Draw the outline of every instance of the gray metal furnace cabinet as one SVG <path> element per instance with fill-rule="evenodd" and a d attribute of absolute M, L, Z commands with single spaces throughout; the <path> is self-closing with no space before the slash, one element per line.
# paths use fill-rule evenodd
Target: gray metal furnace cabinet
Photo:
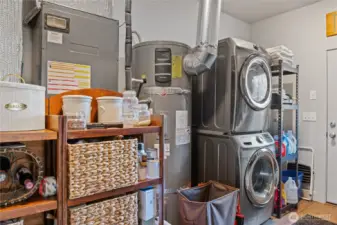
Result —
<path fill-rule="evenodd" d="M 50 62 L 56 62 L 85 65 L 90 66 L 90 88 L 101 88 L 113 90 L 118 90 L 118 71 L 119 49 L 119 21 L 88 13 L 51 3 L 46 2 L 42 2 L 42 6 L 40 11 L 36 17 L 30 22 L 33 30 L 33 70 L 32 82 L 36 84 L 48 87 L 48 66 Z M 46 95 L 56 94 L 50 92 Z"/>

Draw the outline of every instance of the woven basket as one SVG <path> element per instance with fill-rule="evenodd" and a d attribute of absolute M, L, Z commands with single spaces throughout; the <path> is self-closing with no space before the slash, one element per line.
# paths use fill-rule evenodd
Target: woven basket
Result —
<path fill-rule="evenodd" d="M 112 190 L 133 185 L 138 182 L 137 161 L 137 139 L 133 139 L 131 140 L 121 140 L 102 142 L 83 144 L 68 144 L 69 165 L 69 199 L 74 199 Z"/>
<path fill-rule="evenodd" d="M 74 208 L 70 208 L 70 216 L 69 220 L 71 225 L 138 225 L 138 206 L 137 193 L 132 194 L 121 197 L 85 206 L 81 206 Z"/>

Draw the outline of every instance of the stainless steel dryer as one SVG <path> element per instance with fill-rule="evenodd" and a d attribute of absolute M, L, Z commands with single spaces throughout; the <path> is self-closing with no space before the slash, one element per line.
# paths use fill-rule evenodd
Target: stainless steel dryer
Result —
<path fill-rule="evenodd" d="M 244 135 L 231 136 L 212 134 L 209 132 L 206 134 L 199 133 L 196 138 L 198 149 L 198 182 L 205 182 L 211 180 L 216 180 L 222 183 L 234 186 L 240 189 L 240 198 L 241 210 L 245 217 L 245 225 L 258 225 L 263 223 L 271 217 L 273 209 L 273 203 L 275 188 L 279 179 L 279 168 L 275 156 L 275 152 L 274 141 L 272 137 L 269 133 L 264 133 Z"/>
<path fill-rule="evenodd" d="M 271 100 L 271 73 L 269 61 L 266 51 L 262 48 L 252 43 L 234 38 L 229 38 L 219 41 L 217 62 L 210 72 L 194 78 L 193 85 L 193 115 L 192 124 L 198 129 L 215 131 L 219 131 L 227 134 L 250 133 L 265 131 L 267 130 L 267 119 L 269 107 Z"/>

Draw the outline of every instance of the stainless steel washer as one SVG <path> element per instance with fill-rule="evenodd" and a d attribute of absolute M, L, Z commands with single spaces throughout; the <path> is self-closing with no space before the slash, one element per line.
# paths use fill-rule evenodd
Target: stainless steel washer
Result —
<path fill-rule="evenodd" d="M 193 85 L 193 125 L 201 129 L 215 131 L 220 131 L 226 134 L 251 133 L 265 131 L 267 130 L 267 119 L 269 107 L 271 100 L 271 72 L 269 62 L 269 57 L 264 49 L 252 43 L 233 38 L 228 38 L 223 40 L 219 41 L 218 52 L 218 56 L 216 64 L 210 72 L 194 78 Z"/>
<path fill-rule="evenodd" d="M 245 225 L 258 225 L 263 223 L 271 217 L 273 209 L 273 203 L 275 188 L 279 179 L 279 168 L 275 156 L 275 150 L 274 141 L 272 137 L 269 133 L 265 133 L 233 136 L 219 135 L 209 132 L 205 133 L 200 133 L 196 134 L 196 140 L 198 143 L 198 182 L 205 182 L 211 180 L 216 180 L 222 183 L 234 186 L 240 189 L 240 198 L 241 210 L 245 217 Z"/>

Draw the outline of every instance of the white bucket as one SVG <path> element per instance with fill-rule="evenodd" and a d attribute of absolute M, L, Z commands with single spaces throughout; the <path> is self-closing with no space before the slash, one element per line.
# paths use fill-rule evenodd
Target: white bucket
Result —
<path fill-rule="evenodd" d="M 97 98 L 98 106 L 98 122 L 101 123 L 122 123 L 123 121 L 122 107 L 123 105 L 123 98 L 111 96 L 107 96 L 103 97 Z"/>
<path fill-rule="evenodd" d="M 83 113 L 86 118 L 87 122 L 90 123 L 91 115 L 91 107 L 92 97 L 88 96 L 80 95 L 68 95 L 62 97 L 63 101 L 63 108 L 62 106 L 63 111 L 63 115 L 68 115 L 72 116 L 76 115 L 80 113 Z"/>

